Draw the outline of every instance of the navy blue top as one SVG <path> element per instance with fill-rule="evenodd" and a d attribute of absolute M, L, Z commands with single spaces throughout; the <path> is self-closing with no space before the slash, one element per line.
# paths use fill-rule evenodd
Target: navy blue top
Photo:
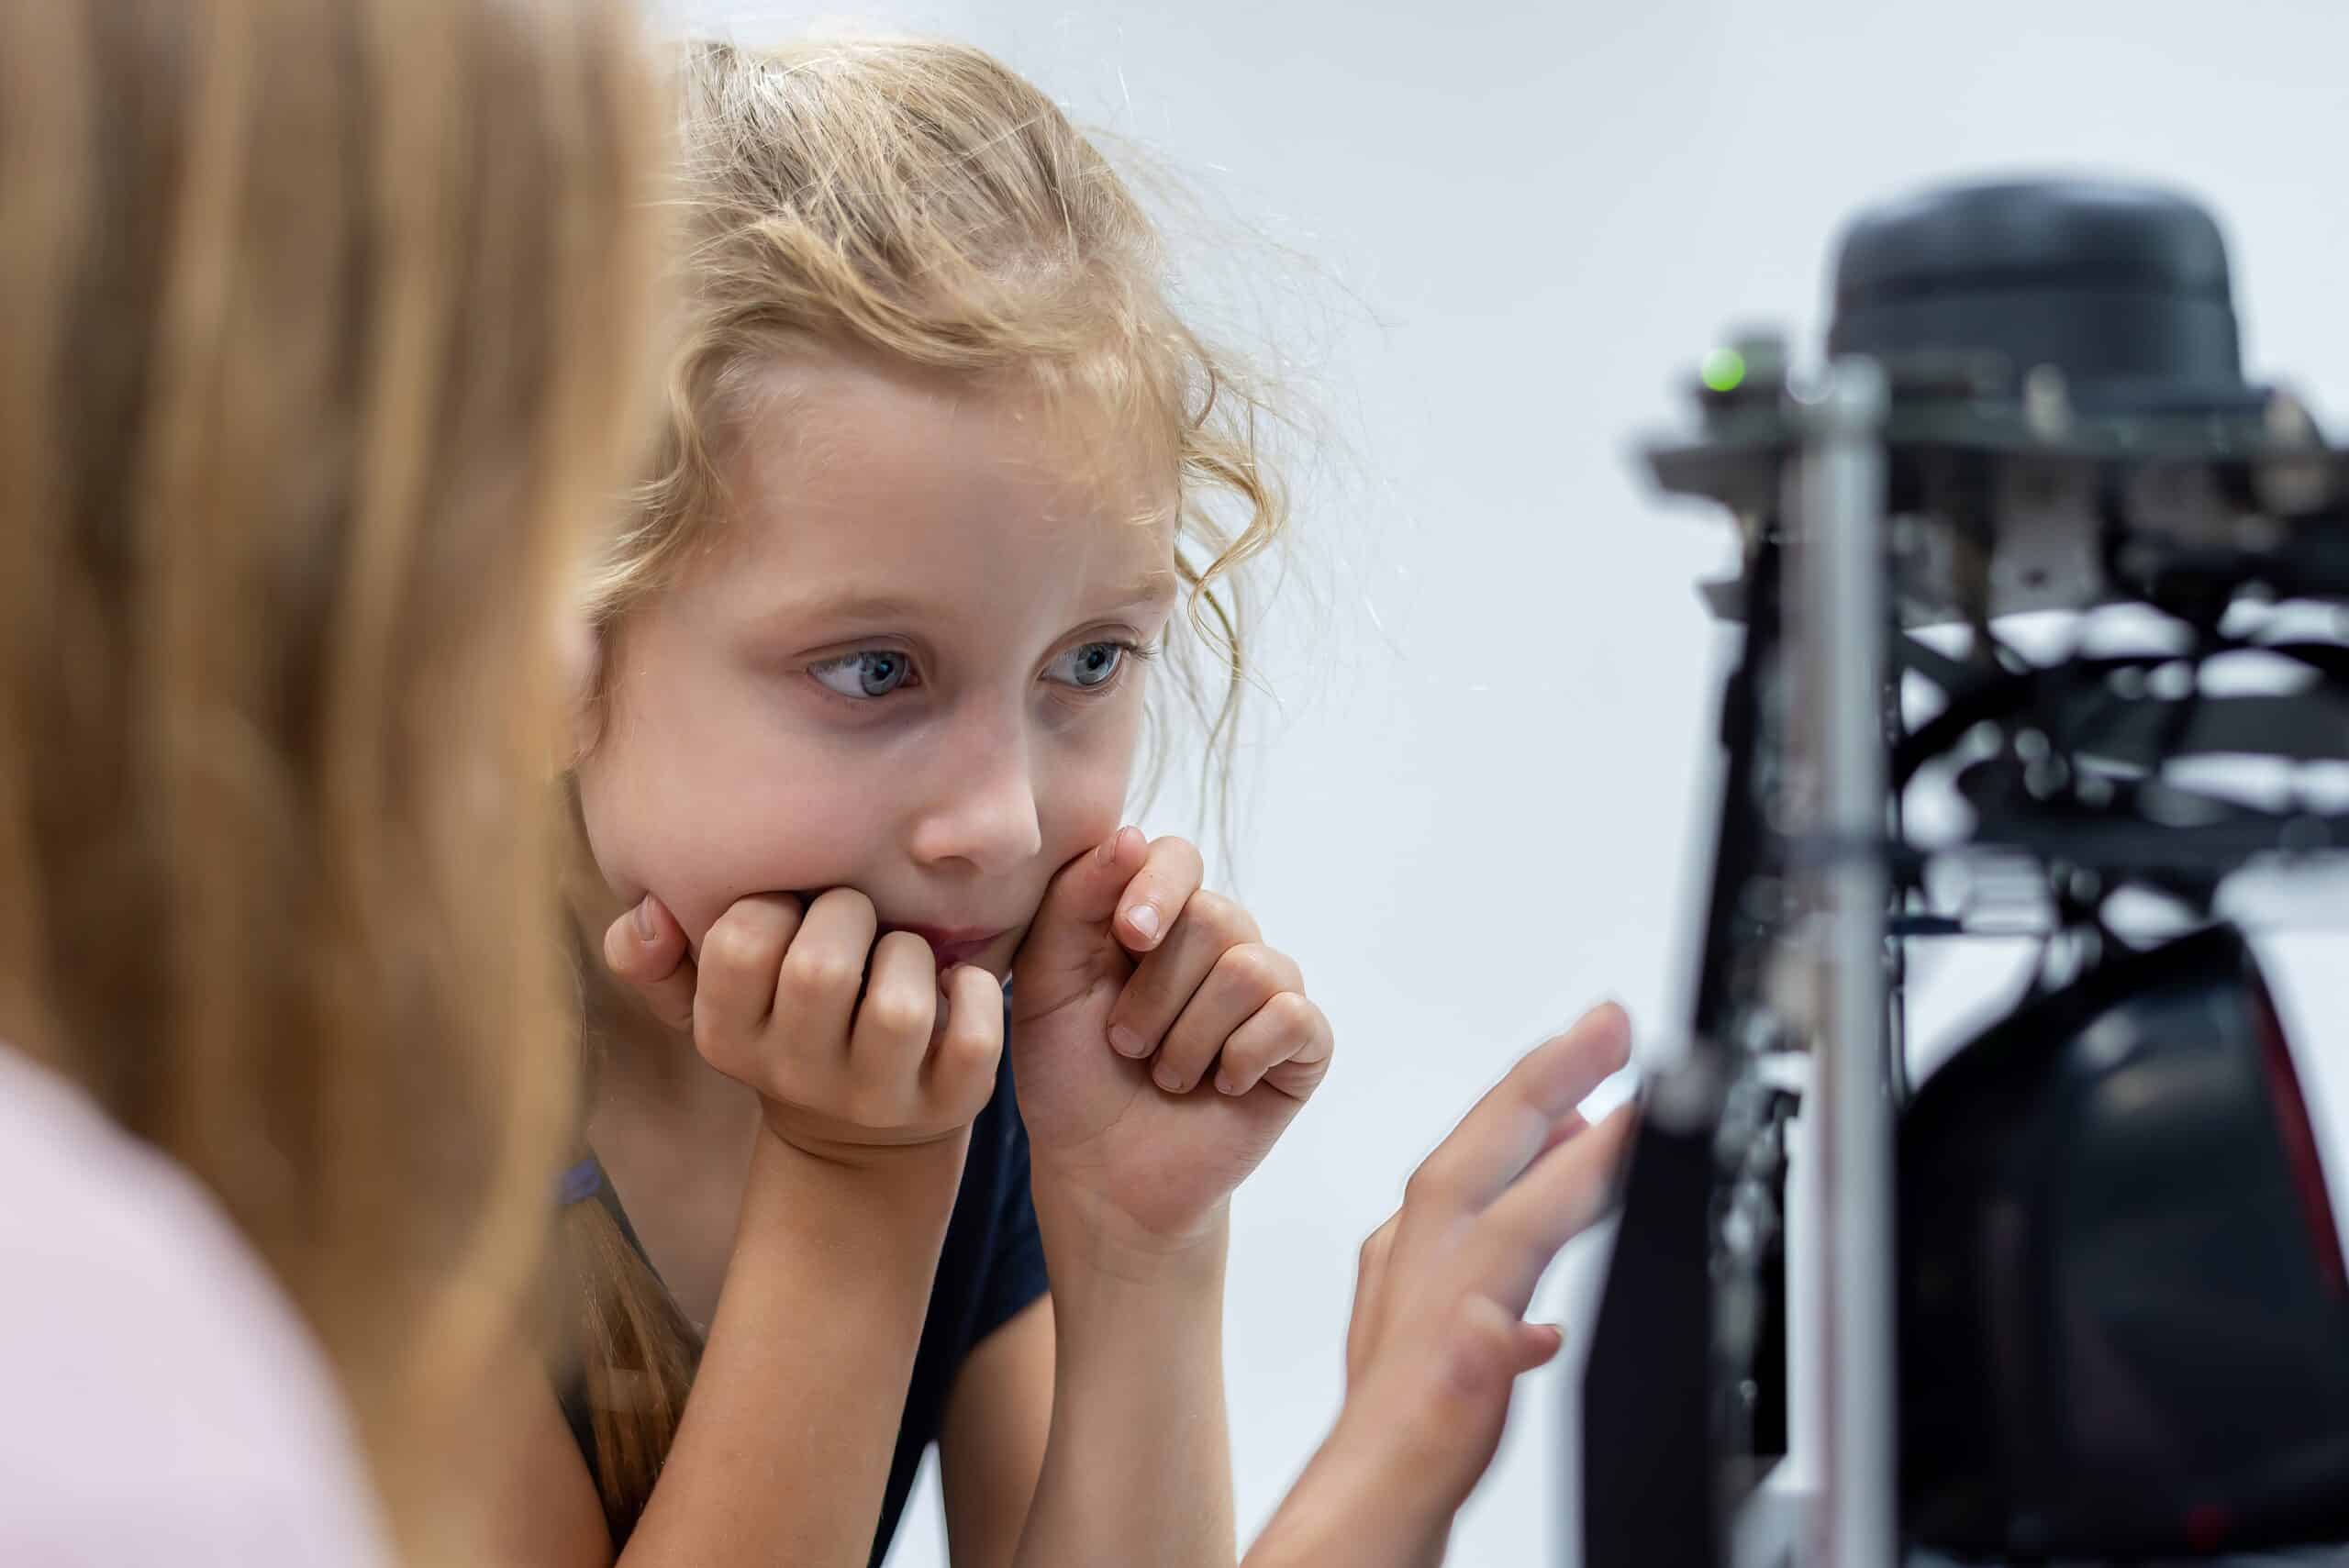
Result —
<path fill-rule="evenodd" d="M 944 1242 L 911 1375 L 870 1562 L 880 1565 L 891 1545 L 922 1455 L 939 1433 L 955 1376 L 971 1350 L 1047 1291 L 1044 1258 L 1030 1192 L 1029 1145 L 1017 1106 L 1008 1050 L 1000 1065 L 994 1095 L 974 1123 L 964 1171 Z M 565 1413 L 592 1473 L 596 1464 L 583 1391 L 565 1389 Z M 642 1252 L 607 1178 L 595 1195 L 611 1209 L 628 1240 Z"/>

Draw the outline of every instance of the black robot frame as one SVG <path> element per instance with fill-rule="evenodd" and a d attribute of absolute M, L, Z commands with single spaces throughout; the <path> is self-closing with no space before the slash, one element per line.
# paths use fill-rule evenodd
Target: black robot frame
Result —
<path fill-rule="evenodd" d="M 1915 1344 L 1904 1346 L 1898 1151 L 1909 1095 L 1902 968 L 1907 943 L 2027 925 L 2046 934 L 2050 970 L 2121 965 L 2132 951 L 2105 917 L 2123 894 L 2206 924 L 2232 878 L 2349 859 L 2349 811 L 2294 782 L 2299 764 L 2349 762 L 2349 463 L 2292 396 L 2229 382 L 2230 361 L 2199 386 L 2100 362 L 2094 341 L 2031 351 L 2032 323 L 1843 330 L 1861 314 L 1846 295 L 1827 370 L 1790 388 L 1782 345 L 1753 340 L 1699 393 L 1701 432 L 1647 452 L 1661 487 L 1724 506 L 1739 529 L 1742 570 L 1707 596 L 1744 635 L 1720 697 L 1719 823 L 1684 1054 L 1651 1075 L 1581 1398 L 1585 1568 L 1701 1568 L 1776 1562 L 1878 1568 L 1941 1541 L 1920 1522 L 1918 1478 L 1901 1468 L 1921 1388 Z M 1787 1170 L 1808 1157 L 1811 1249 L 1818 1451 L 1791 1477 Z M 2127 604 L 2135 641 L 2029 657 L 2000 636 L 2000 617 L 2034 608 L 2095 611 Z M 2295 1496 L 2218 1520 L 2209 1545 L 2240 1551 L 2349 1535 L 2349 1515 Z M 2205 756 L 2262 756 L 2286 763 L 2282 793 L 2253 800 L 2177 765 Z M 1903 812 L 1924 779 L 1963 802 L 1964 829 L 1920 842 Z M 1936 905 L 1936 865 L 1971 865 L 1970 887 L 2006 890 L 2009 907 Z M 2054 186 L 1969 188 L 1958 203 L 2048 204 L 2081 197 Z M 1993 1542 L 2001 1562 L 2069 1557 L 2009 1521 Z M 2167 1536 L 2117 1534 L 2102 1560 L 2147 1561 Z M 2255 691 L 2208 676 L 2250 660 L 2275 675 Z M 2349 1343 L 2349 1317 L 2319 1317 L 2314 1331 Z M 2333 1411 L 2349 1443 L 2349 1380 Z"/>

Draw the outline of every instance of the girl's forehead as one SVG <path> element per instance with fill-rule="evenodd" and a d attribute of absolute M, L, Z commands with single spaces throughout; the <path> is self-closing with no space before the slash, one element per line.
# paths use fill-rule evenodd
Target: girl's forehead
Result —
<path fill-rule="evenodd" d="M 727 517 L 707 560 L 707 579 L 730 599 L 756 601 L 761 617 L 849 601 L 873 608 L 1033 603 L 1042 614 L 1094 616 L 1105 606 L 1174 596 L 1174 537 L 1179 494 L 1170 469 L 1153 461 L 1150 445 L 1108 421 L 1073 413 L 1035 395 L 933 375 L 833 365 L 787 368 L 745 406 L 728 452 Z"/>
<path fill-rule="evenodd" d="M 1062 544 L 1098 528 L 1106 533 L 1092 548 L 1117 553 L 1170 548 L 1181 493 L 1167 445 L 1140 420 L 1015 384 L 991 384 L 922 369 L 818 360 L 776 366 L 743 409 L 729 445 L 729 509 L 744 528 L 761 535 L 840 536 L 825 524 L 846 524 L 863 548 L 885 548 L 892 537 L 975 527 L 1042 534 Z"/>
<path fill-rule="evenodd" d="M 975 468 L 984 467 L 1111 500 L 1171 506 L 1177 484 L 1179 437 L 1175 416 L 1142 398 L 1109 398 L 1078 378 L 1057 387 L 1029 374 L 976 375 L 842 350 L 810 353 L 770 361 L 751 373 L 735 405 L 734 439 L 763 457 L 904 457 L 910 443 Z"/>

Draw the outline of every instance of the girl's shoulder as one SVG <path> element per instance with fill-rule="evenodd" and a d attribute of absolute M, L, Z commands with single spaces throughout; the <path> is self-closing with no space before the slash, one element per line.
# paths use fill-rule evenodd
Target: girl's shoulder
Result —
<path fill-rule="evenodd" d="M 3 1044 L 0 1048 L 0 1363 L 5 1363 L 12 1418 L 0 1425 L 0 1562 L 168 1560 L 192 1562 L 384 1564 L 390 1555 L 332 1373 L 305 1324 L 210 1195 L 167 1159 L 122 1132 L 73 1085 Z"/>

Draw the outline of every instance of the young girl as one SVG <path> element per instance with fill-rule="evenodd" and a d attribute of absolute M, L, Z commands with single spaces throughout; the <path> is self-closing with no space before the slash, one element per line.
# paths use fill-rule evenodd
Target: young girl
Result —
<path fill-rule="evenodd" d="M 936 1440 L 957 1564 L 1232 1562 L 1234 1546 L 1219 1341 L 1228 1201 L 1326 1071 L 1331 1035 L 1296 970 L 1236 904 L 1203 890 L 1197 850 L 1122 827 L 1152 660 L 1178 613 L 1219 625 L 1237 691 L 1238 630 L 1216 587 L 1226 570 L 1275 537 L 1283 514 L 1255 441 L 1256 405 L 1169 307 L 1152 229 L 1109 167 L 1035 89 L 974 50 L 874 41 L 766 55 L 696 47 L 682 66 L 685 313 L 663 463 L 596 591 L 601 672 L 584 712 L 574 780 L 585 842 L 617 902 L 607 951 L 625 974 L 671 969 L 651 1010 L 594 1005 L 596 1074 L 573 1229 L 581 1365 L 544 1425 L 547 1487 L 567 1506 L 531 1523 L 548 1562 L 847 1563 L 885 1551 L 923 1448 Z"/>

